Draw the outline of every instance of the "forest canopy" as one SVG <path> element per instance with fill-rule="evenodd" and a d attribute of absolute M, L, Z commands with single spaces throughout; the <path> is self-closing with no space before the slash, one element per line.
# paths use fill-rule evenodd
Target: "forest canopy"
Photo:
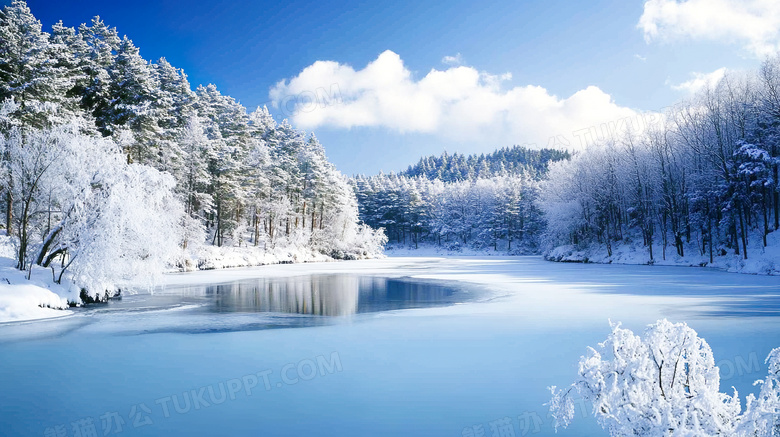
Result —
<path fill-rule="evenodd" d="M 314 135 L 307 135 L 284 121 L 278 124 L 264 107 L 250 113 L 234 99 L 220 93 L 214 85 L 199 86 L 193 91 L 185 74 L 162 58 L 152 63 L 140 56 L 139 48 L 97 17 L 75 29 L 56 23 L 47 33 L 23 1 L 15 1 L 0 12 L 0 133 L 2 137 L 1 211 L 7 236 L 13 237 L 18 269 L 31 271 L 34 265 L 51 268 L 55 281 L 61 281 L 64 273 L 95 296 L 111 293 L 120 282 L 161 272 L 167 266 L 196 267 L 215 252 L 207 247 L 245 247 L 291 254 L 316 253 L 335 258 L 357 258 L 377 255 L 383 246 L 384 235 L 359 224 L 356 198 L 347 180 L 326 158 L 325 151 Z"/>
<path fill-rule="evenodd" d="M 691 98 L 681 102 L 664 113 L 658 122 L 643 130 L 633 129 L 630 123 L 625 130 L 599 139 L 594 145 L 574 155 L 571 160 L 557 162 L 551 165 L 547 180 L 541 185 L 540 204 L 547 222 L 545 241 L 547 248 L 566 247 L 570 249 L 556 251 L 556 256 L 563 256 L 574 248 L 590 248 L 612 257 L 616 246 L 627 245 L 645 253 L 649 262 L 673 256 L 695 255 L 710 263 L 719 255 L 733 254 L 747 260 L 750 252 L 763 253 L 770 244 L 770 234 L 780 228 L 780 187 L 778 183 L 778 167 L 780 163 L 780 57 L 766 60 L 757 72 L 728 74 L 716 84 L 711 84 Z"/>

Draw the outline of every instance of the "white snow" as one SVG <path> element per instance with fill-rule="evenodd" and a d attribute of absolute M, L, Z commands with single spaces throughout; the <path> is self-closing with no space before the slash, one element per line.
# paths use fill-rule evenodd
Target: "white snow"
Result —
<path fill-rule="evenodd" d="M 291 246 L 265 249 L 251 246 L 237 247 L 221 247 L 205 245 L 198 251 L 185 269 L 191 271 L 195 269 L 206 270 L 258 266 L 273 264 L 322 262 L 333 261 L 333 259 L 311 249 Z"/>
<path fill-rule="evenodd" d="M 67 308 L 67 303 L 66 299 L 45 288 L 33 285 L 21 284 L 16 285 L 0 285 L 0 322 L 31 320 L 44 318 L 59 317 L 70 314 L 70 311 L 61 311 L 58 309 Z"/>
<path fill-rule="evenodd" d="M 393 244 L 389 243 L 385 249 L 384 254 L 391 257 L 423 257 L 462 256 L 471 256 L 488 257 L 514 255 L 516 254 L 508 254 L 504 248 L 497 251 L 490 247 L 478 249 L 468 246 L 460 246 L 456 248 L 446 247 L 428 243 L 422 243 L 416 248 L 407 244 Z"/>
<path fill-rule="evenodd" d="M 18 321 L 69 316 L 72 311 L 61 311 L 68 308 L 68 301 L 79 302 L 77 290 L 51 282 L 51 271 L 40 268 L 33 268 L 31 280 L 27 280 L 26 276 L 28 272 L 22 272 L 15 268 L 15 261 L 9 258 L 0 258 L 0 323 Z"/>
<path fill-rule="evenodd" d="M 23 272 L 15 268 L 16 263 L 13 259 L 13 243 L 12 239 L 0 233 L 0 323 L 18 321 L 60 317 L 71 315 L 72 311 L 62 311 L 68 308 L 68 301 L 79 302 L 78 290 L 57 284 L 52 281 L 52 275 L 50 270 L 37 267 L 32 270 L 31 280 L 26 279 L 28 272 Z"/>
<path fill-rule="evenodd" d="M 735 273 L 767 275 L 780 275 L 780 231 L 776 231 L 767 235 L 767 247 L 763 247 L 761 237 L 753 236 L 748 247 L 748 259 L 744 259 L 741 255 L 737 255 L 732 251 L 725 255 L 716 255 L 711 264 L 708 252 L 701 256 L 695 244 L 685 244 L 685 257 L 678 256 L 672 246 L 666 247 L 666 259 L 663 259 L 662 248 L 658 243 L 654 248 L 654 257 L 651 263 L 647 248 L 642 247 L 641 240 L 632 243 L 616 242 L 612 245 L 613 255 L 608 257 L 606 246 L 602 244 L 592 244 L 584 248 L 577 248 L 571 244 L 557 247 L 545 254 L 546 259 L 565 262 L 582 262 L 616 264 L 647 264 L 677 266 L 708 267 Z"/>

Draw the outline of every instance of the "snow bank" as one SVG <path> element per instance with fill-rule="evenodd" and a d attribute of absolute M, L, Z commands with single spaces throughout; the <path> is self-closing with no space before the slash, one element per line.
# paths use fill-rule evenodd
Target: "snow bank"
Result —
<path fill-rule="evenodd" d="M 70 314 L 70 311 L 60 311 L 69 307 L 69 302 L 79 302 L 78 291 L 75 287 L 71 288 L 53 283 L 50 270 L 38 268 L 32 270 L 31 280 L 27 280 L 26 276 L 27 272 L 16 270 L 14 259 L 0 257 L 0 323 L 6 322 L 58 317 Z"/>
<path fill-rule="evenodd" d="M 525 248 L 514 249 L 510 252 L 500 249 L 496 251 L 492 247 L 477 249 L 468 246 L 460 245 L 438 246 L 440 245 L 420 244 L 417 248 L 403 244 L 388 244 L 384 252 L 386 256 L 403 257 L 451 256 L 505 256 L 528 255 L 538 255 L 539 251 L 535 252 Z"/>
<path fill-rule="evenodd" d="M 44 318 L 57 317 L 70 314 L 70 311 L 59 311 L 68 307 L 67 298 L 62 297 L 48 289 L 34 285 L 24 284 L 7 285 L 0 285 L 0 322 L 31 320 Z"/>
<path fill-rule="evenodd" d="M 51 270 L 40 268 L 33 268 L 30 281 L 26 278 L 27 273 L 16 269 L 15 253 L 13 240 L 2 231 L 0 235 L 0 323 L 14 321 L 31 320 L 69 315 L 71 311 L 61 311 L 69 307 L 69 302 L 80 302 L 78 289 L 74 287 L 63 286 L 53 282 Z"/>
<path fill-rule="evenodd" d="M 258 266 L 273 264 L 283 264 L 333 261 L 334 259 L 316 251 L 307 249 L 286 247 L 266 250 L 255 247 L 229 247 L 203 246 L 192 258 L 188 258 L 181 262 L 176 271 L 212 270 L 217 269 Z"/>
<path fill-rule="evenodd" d="M 612 256 L 608 256 L 606 244 L 594 244 L 584 247 L 570 245 L 558 246 L 544 253 L 544 258 L 550 261 L 565 262 L 620 264 L 644 264 L 678 266 L 710 267 L 737 273 L 769 275 L 780 275 L 780 231 L 767 234 L 767 247 L 763 247 L 762 239 L 758 236 L 752 236 L 748 249 L 748 260 L 737 254 L 732 250 L 717 249 L 711 264 L 708 249 L 702 256 L 695 241 L 685 245 L 684 250 L 685 256 L 679 256 L 672 245 L 667 246 L 665 259 L 662 246 L 658 243 L 654 246 L 654 256 L 651 262 L 648 248 L 643 246 L 641 239 L 612 243 Z"/>

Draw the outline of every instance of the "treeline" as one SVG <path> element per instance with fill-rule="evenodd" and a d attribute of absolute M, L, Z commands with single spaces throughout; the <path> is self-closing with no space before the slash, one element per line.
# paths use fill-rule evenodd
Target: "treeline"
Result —
<path fill-rule="evenodd" d="M 567 151 L 552 149 L 535 150 L 520 146 L 512 147 L 505 147 L 488 154 L 473 155 L 455 154 L 450 155 L 446 153 L 439 156 L 429 156 L 421 158 L 418 163 L 399 173 L 400 176 L 411 177 L 418 177 L 423 176 L 431 180 L 437 179 L 446 182 L 454 182 L 481 179 L 504 175 L 519 175 L 532 171 L 536 173 L 545 173 L 549 163 L 571 158 Z"/>
<path fill-rule="evenodd" d="M 353 181 L 360 208 L 360 219 L 373 228 L 383 228 L 390 242 L 403 246 L 417 248 L 422 244 L 433 245 L 451 250 L 461 250 L 465 248 L 482 249 L 519 253 L 538 251 L 539 239 L 544 226 L 542 214 L 536 203 L 539 191 L 538 173 L 529 167 L 527 170 L 513 175 L 505 171 L 494 176 L 449 182 L 424 176 L 410 177 L 397 175 L 357 176 Z"/>
<path fill-rule="evenodd" d="M 152 63 L 142 58 L 133 42 L 97 18 L 75 30 L 57 22 L 47 34 L 23 1 L 15 1 L 0 12 L 0 101 L 4 102 L 0 129 L 3 143 L 0 212 L 4 214 L 6 232 L 16 240 L 19 269 L 28 269 L 34 264 L 52 266 L 57 259 L 62 269 L 82 263 L 82 271 L 109 270 L 135 261 L 134 255 L 149 260 L 148 251 L 162 244 L 140 229 L 121 238 L 137 240 L 138 250 L 125 255 L 105 249 L 102 254 L 123 258 L 110 266 L 101 263 L 97 248 L 69 229 L 104 223 L 106 233 L 123 231 L 110 229 L 111 221 L 97 218 L 117 202 L 134 202 L 132 197 L 123 200 L 113 185 L 116 174 L 124 174 L 143 190 L 134 199 L 141 200 L 146 189 L 146 210 L 166 214 L 178 227 L 163 227 L 179 235 L 178 248 L 193 251 L 202 245 L 306 248 L 336 257 L 362 257 L 380 251 L 383 237 L 358 223 L 356 198 L 346 179 L 327 161 L 324 150 L 313 135 L 308 137 L 285 122 L 277 124 L 264 107 L 250 113 L 232 98 L 221 94 L 214 85 L 200 86 L 193 92 L 185 74 L 162 59 Z M 158 225 L 153 216 L 140 215 L 134 218 L 152 220 L 142 226 L 149 228 Z M 117 224 L 139 212 L 127 210 L 128 217 L 116 216 Z M 63 190 L 60 186 L 78 186 L 81 191 Z M 110 287 L 111 280 L 105 279 L 98 287 Z M 157 190 L 163 195 L 153 196 L 147 192 Z M 77 226 L 74 216 L 83 215 Z M 84 167 L 82 174 L 71 167 Z"/>
<path fill-rule="evenodd" d="M 600 140 L 596 145 L 574 155 L 571 160 L 554 163 L 541 190 L 541 205 L 548 223 L 545 240 L 548 247 L 570 244 L 583 247 L 596 243 L 611 257 L 616 243 L 642 243 L 650 260 L 674 254 L 685 256 L 687 247 L 695 255 L 709 258 L 711 263 L 716 255 L 734 253 L 746 259 L 751 245 L 759 250 L 767 244 L 767 235 L 780 227 L 780 190 L 778 184 L 778 166 L 780 162 L 780 58 L 766 60 L 759 71 L 749 74 L 731 74 L 665 113 L 659 121 L 641 132 L 630 128 L 618 135 Z"/>

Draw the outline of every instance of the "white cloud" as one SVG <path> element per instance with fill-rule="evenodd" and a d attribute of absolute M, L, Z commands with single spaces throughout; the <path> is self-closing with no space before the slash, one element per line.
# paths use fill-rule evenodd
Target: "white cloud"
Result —
<path fill-rule="evenodd" d="M 678 91 L 682 91 L 693 94 L 708 86 L 715 87 L 725 75 L 728 70 L 724 67 L 716 70 L 710 73 L 703 73 L 695 72 L 691 73 L 691 79 L 676 85 L 671 85 L 671 88 Z"/>
<path fill-rule="evenodd" d="M 755 56 L 762 57 L 775 54 L 780 48 L 780 0 L 647 0 L 644 5 L 644 11 L 637 25 L 643 32 L 647 42 L 654 40 L 668 41 L 688 38 L 696 40 L 735 42 L 739 44 L 749 53 Z"/>
<path fill-rule="evenodd" d="M 361 70 L 331 61 L 317 61 L 292 78 L 278 82 L 269 93 L 275 107 L 287 115 L 295 125 L 305 129 L 324 127 L 338 128 L 369 127 L 385 128 L 402 133 L 422 133 L 460 142 L 476 142 L 492 146 L 529 143 L 548 145 L 551 137 L 562 137 L 560 146 L 566 146 L 564 139 L 574 142 L 574 132 L 604 123 L 638 115 L 634 110 L 617 105 L 610 96 L 595 86 L 590 86 L 564 98 L 552 95 L 544 87 L 530 85 L 505 88 L 504 84 L 511 79 L 511 74 L 495 75 L 479 71 L 471 67 L 456 66 L 441 70 L 433 69 L 417 81 L 398 55 L 391 51 L 385 51 Z"/>
<path fill-rule="evenodd" d="M 642 62 L 646 62 L 647 60 L 647 58 L 638 54 L 634 54 L 634 57 L 638 60 Z"/>
<path fill-rule="evenodd" d="M 454 56 L 447 56 L 443 57 L 441 62 L 444 64 L 452 66 L 459 66 L 464 64 L 465 63 L 461 53 L 458 53 Z"/>

